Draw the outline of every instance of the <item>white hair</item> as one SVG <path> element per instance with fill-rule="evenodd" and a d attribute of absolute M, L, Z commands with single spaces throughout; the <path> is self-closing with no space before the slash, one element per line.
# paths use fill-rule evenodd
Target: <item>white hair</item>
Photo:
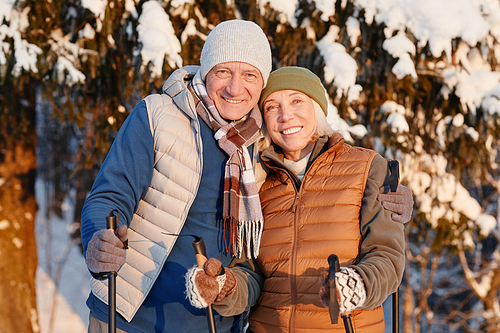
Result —
<path fill-rule="evenodd" d="M 315 140 L 320 137 L 324 136 L 325 135 L 329 137 L 334 133 L 334 131 L 330 125 L 328 123 L 324 111 L 316 101 L 312 99 L 312 102 L 314 106 L 315 114 L 316 125 L 315 136 Z"/>

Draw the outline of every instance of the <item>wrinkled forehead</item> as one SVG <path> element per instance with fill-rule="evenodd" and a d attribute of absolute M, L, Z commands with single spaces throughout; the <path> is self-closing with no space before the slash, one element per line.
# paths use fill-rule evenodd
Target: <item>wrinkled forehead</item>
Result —
<path fill-rule="evenodd" d="M 261 71 L 256 67 L 248 63 L 244 62 L 237 61 L 234 61 L 230 62 L 226 62 L 214 65 L 210 70 L 209 72 L 214 72 L 218 70 L 227 70 L 233 72 L 237 71 L 246 72 L 250 72 L 254 73 L 262 78 L 263 77 Z"/>

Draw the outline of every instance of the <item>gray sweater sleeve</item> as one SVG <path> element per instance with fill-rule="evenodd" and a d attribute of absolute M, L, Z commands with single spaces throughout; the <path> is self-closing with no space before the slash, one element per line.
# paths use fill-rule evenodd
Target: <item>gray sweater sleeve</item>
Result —
<path fill-rule="evenodd" d="M 383 184 L 387 171 L 387 160 L 377 154 L 371 164 L 362 202 L 360 221 L 360 229 L 362 238 L 358 264 L 348 266 L 355 269 L 362 278 L 366 288 L 367 297 L 363 309 L 372 309 L 382 304 L 389 295 L 397 290 L 402 278 L 405 262 L 405 253 L 404 228 L 403 224 L 392 220 L 390 211 L 385 210 L 377 199 L 379 189 Z"/>

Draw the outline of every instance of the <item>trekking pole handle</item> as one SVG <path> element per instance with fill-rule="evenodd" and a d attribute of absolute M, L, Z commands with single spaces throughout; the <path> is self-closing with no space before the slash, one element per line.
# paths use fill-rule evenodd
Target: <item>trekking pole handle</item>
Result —
<path fill-rule="evenodd" d="M 196 239 L 192 243 L 195 252 L 197 264 L 198 267 L 202 268 L 204 264 L 207 260 L 206 247 L 202 237 L 192 235 Z M 214 315 L 212 305 L 209 305 L 206 309 L 206 314 L 208 323 L 209 333 L 216 333 L 216 328 Z"/>
<path fill-rule="evenodd" d="M 117 227 L 119 223 L 119 214 L 118 217 L 113 213 L 118 211 L 115 209 L 110 212 L 110 214 L 106 217 L 106 221 L 107 229 L 112 231 L 113 233 Z"/>
<path fill-rule="evenodd" d="M 337 297 L 337 293 L 335 279 L 335 273 L 340 272 L 340 264 L 338 256 L 334 254 L 331 254 L 328 259 L 329 267 L 330 289 L 330 315 L 332 324 L 336 324 L 337 322 L 338 315 L 340 311 L 340 307 L 338 303 Z M 351 316 L 349 312 L 341 314 L 343 320 L 346 333 L 354 333 Z"/>
<path fill-rule="evenodd" d="M 388 169 L 386 178 L 387 178 L 384 184 L 388 183 L 390 187 L 391 192 L 397 192 L 397 187 L 399 183 L 399 162 L 396 160 L 388 160 Z M 392 323 L 393 333 L 399 333 L 400 328 L 399 325 L 399 287 L 392 295 Z"/>
<path fill-rule="evenodd" d="M 197 264 L 198 267 L 202 268 L 204 264 L 207 260 L 206 247 L 205 245 L 202 237 L 195 236 L 194 235 L 195 239 L 192 243 L 195 253 Z"/>
<path fill-rule="evenodd" d="M 198 268 L 199 266 L 201 269 L 207 260 L 206 248 L 203 240 L 201 237 L 192 235 L 196 238 L 195 239 L 192 244 L 195 251 L 195 254 Z M 217 276 L 222 275 L 226 272 L 223 266 L 222 265 L 219 271 L 216 275 Z"/>
<path fill-rule="evenodd" d="M 340 310 L 336 294 L 335 272 L 341 271 L 340 270 L 338 255 L 332 254 L 328 257 L 329 269 L 329 285 L 330 291 L 329 310 L 330 318 L 332 324 L 337 324 Z"/>
<path fill-rule="evenodd" d="M 108 333 L 116 333 L 116 278 L 117 272 L 115 271 L 109 273 L 108 280 Z M 119 215 L 115 216 L 114 213 L 117 209 L 113 209 L 110 213 L 106 219 L 107 229 L 114 232 L 117 227 L 119 223 Z"/>

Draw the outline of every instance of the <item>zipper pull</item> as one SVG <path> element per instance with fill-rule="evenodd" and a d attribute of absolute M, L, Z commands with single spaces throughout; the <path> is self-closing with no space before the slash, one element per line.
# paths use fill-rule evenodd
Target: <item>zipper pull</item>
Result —
<path fill-rule="evenodd" d="M 294 202 L 292 206 L 292 211 L 295 215 L 297 205 L 298 197 L 299 196 L 298 193 L 296 193 L 294 198 Z"/>

